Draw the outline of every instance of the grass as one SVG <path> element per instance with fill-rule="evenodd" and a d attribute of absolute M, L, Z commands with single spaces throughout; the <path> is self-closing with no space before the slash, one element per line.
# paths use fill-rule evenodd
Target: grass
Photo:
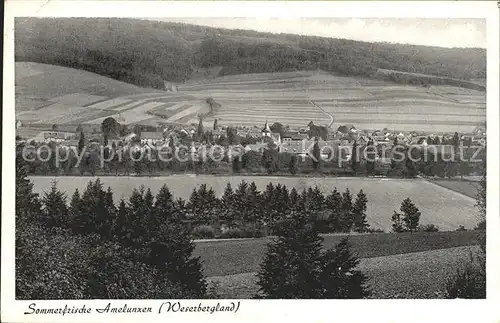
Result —
<path fill-rule="evenodd" d="M 113 97 L 125 95 L 156 92 L 161 94 L 161 92 L 153 89 L 143 88 L 109 78 L 93 73 L 71 68 L 45 64 L 26 62 L 15 62 L 16 76 L 16 94 L 25 94 L 31 98 L 36 97 L 40 99 L 47 100 L 61 95 L 77 93 L 85 93 L 100 96 Z"/>
<path fill-rule="evenodd" d="M 353 194 L 357 194 L 361 189 L 366 193 L 368 201 L 367 210 L 367 218 L 370 225 L 375 228 L 379 228 L 389 232 L 391 228 L 391 216 L 394 210 L 399 210 L 401 203 L 405 198 L 410 197 L 422 213 L 420 220 L 421 224 L 435 224 L 442 230 L 455 230 L 460 224 L 472 230 L 477 221 L 474 199 L 431 183 L 422 179 L 385 179 L 350 177 L 299 177 L 245 176 L 177 175 L 173 176 L 147 177 L 106 176 L 100 177 L 101 181 L 106 188 L 110 186 L 114 193 L 116 203 L 121 198 L 129 199 L 133 189 L 143 185 L 151 189 L 152 193 L 156 194 L 163 184 L 167 184 L 176 198 L 189 199 L 193 187 L 205 183 L 214 189 L 217 195 L 221 196 L 228 181 L 234 189 L 244 180 L 248 182 L 254 181 L 259 190 L 264 190 L 269 181 L 275 184 L 280 183 L 290 189 L 294 187 L 300 191 L 306 188 L 317 186 L 325 194 L 329 194 L 335 187 L 342 192 L 348 188 Z M 32 176 L 35 192 L 42 193 L 50 187 L 53 180 L 57 180 L 57 188 L 71 196 L 77 188 L 82 191 L 90 180 L 94 180 L 98 177 L 64 176 L 60 177 L 40 176 Z"/>
<path fill-rule="evenodd" d="M 459 232 L 454 230 L 449 232 L 427 232 L 405 233 L 398 234 L 388 233 L 361 235 L 351 235 L 348 240 L 359 258 L 370 258 L 440 249 L 472 245 L 477 245 L 476 232 L 472 231 Z M 200 256 L 203 262 L 205 275 L 210 276 L 223 276 L 257 271 L 265 253 L 267 243 L 273 238 L 267 238 L 231 241 L 230 240 L 220 241 L 200 242 L 196 243 L 195 255 Z M 333 248 L 345 236 L 341 235 L 325 235 L 323 244 L 325 248 Z"/>
<path fill-rule="evenodd" d="M 443 298 L 445 290 L 445 281 L 450 275 L 455 273 L 455 268 L 461 263 L 468 261 L 470 253 L 477 253 L 477 247 L 459 247 L 435 250 L 397 255 L 385 256 L 366 259 L 362 259 L 358 268 L 369 278 L 367 286 L 372 292 L 371 298 L 379 299 L 394 298 Z M 211 277 L 207 281 L 217 287 L 217 291 L 221 298 L 240 298 L 244 299 L 251 298 L 258 292 L 256 272 L 250 272 L 232 275 Z"/>
<path fill-rule="evenodd" d="M 477 181 L 463 180 L 453 180 L 437 179 L 433 179 L 429 181 L 435 184 L 446 188 L 464 195 L 472 198 L 476 198 L 479 183 Z"/>

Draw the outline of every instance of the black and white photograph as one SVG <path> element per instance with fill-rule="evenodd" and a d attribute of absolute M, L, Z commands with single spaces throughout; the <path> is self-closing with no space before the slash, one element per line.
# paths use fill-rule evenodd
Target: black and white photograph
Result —
<path fill-rule="evenodd" d="M 295 17 L 207 16 L 163 17 L 160 12 L 152 16 L 54 17 L 15 16 L 13 24 L 13 106 L 4 106 L 16 120 L 4 119 L 15 133 L 15 181 L 8 188 L 15 193 L 15 211 L 9 215 L 15 223 L 14 300 L 226 300 L 206 312 L 237 312 L 242 300 L 381 299 L 487 299 L 486 240 L 487 152 L 498 149 L 497 141 L 488 146 L 487 128 L 498 128 L 497 119 L 487 117 L 489 88 L 487 17 L 356 17 Z M 143 309 L 109 303 L 103 312 L 136 313 Z M 29 301 L 21 314 L 57 313 Z M 175 311 L 177 302 L 161 303 L 164 311 Z M 63 305 L 66 316 L 77 312 Z"/>

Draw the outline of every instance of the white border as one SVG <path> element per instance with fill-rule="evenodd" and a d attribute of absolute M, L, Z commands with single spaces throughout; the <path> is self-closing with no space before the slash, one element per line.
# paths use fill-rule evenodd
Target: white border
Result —
<path fill-rule="evenodd" d="M 5 4 L 4 35 L 3 157 L 2 172 L 2 211 L 1 322 L 97 322 L 106 321 L 133 322 L 140 318 L 145 318 L 149 321 L 195 321 L 219 322 L 225 319 L 245 322 L 286 320 L 309 321 L 337 320 L 386 322 L 459 321 L 475 322 L 484 321 L 498 321 L 500 314 L 497 310 L 500 298 L 500 264 L 496 249 L 500 244 L 499 233 L 500 223 L 498 198 L 499 194 L 498 151 L 499 145 L 499 38 L 498 9 L 495 1 L 451 2 L 391 2 L 227 2 L 85 1 L 21 1 L 8 0 Z M 487 247 L 488 251 L 487 266 L 488 273 L 487 300 L 367 300 L 345 301 L 267 301 L 245 300 L 236 314 L 230 313 L 207 314 L 203 313 L 185 313 L 155 314 L 146 316 L 93 314 L 88 316 L 80 315 L 22 315 L 31 301 L 14 301 L 14 184 L 15 128 L 14 95 L 13 20 L 15 16 L 26 17 L 32 16 L 145 17 L 168 16 L 173 17 L 348 17 L 487 18 L 487 64 L 488 68 L 487 93 L 487 114 L 488 166 L 488 204 Z M 104 307 L 107 301 L 37 301 L 39 307 L 51 307 L 86 304 L 89 308 Z M 150 306 L 157 309 L 162 301 L 126 301 L 131 306 L 137 304 Z M 182 301 L 183 305 L 197 305 L 200 301 Z M 208 306 L 218 301 L 202 301 Z M 112 301 L 117 307 L 125 301 Z"/>

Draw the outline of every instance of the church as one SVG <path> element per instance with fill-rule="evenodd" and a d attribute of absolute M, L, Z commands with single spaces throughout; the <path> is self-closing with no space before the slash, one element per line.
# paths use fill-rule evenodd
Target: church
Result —
<path fill-rule="evenodd" d="M 281 144 L 281 137 L 279 133 L 273 133 L 270 128 L 267 119 L 266 122 L 263 129 L 262 128 L 261 134 L 263 138 L 266 137 L 270 138 L 273 140 L 274 144 L 279 145 Z"/>

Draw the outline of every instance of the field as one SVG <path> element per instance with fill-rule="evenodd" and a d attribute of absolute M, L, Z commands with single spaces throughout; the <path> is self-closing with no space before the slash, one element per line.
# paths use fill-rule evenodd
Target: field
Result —
<path fill-rule="evenodd" d="M 431 183 L 425 180 L 415 179 L 410 180 L 396 179 L 346 178 L 278 177 L 256 176 L 203 176 L 176 175 L 164 177 L 100 177 L 105 187 L 110 186 L 113 190 L 116 203 L 120 198 L 129 199 L 133 189 L 141 185 L 151 189 L 154 195 L 166 183 L 176 197 L 189 198 L 193 187 L 202 183 L 206 183 L 214 189 L 218 195 L 222 195 L 226 183 L 231 183 L 232 187 L 236 187 L 243 179 L 248 182 L 254 181 L 259 189 L 263 190 L 269 182 L 278 183 L 301 190 L 308 187 L 317 185 L 324 192 L 329 194 L 334 187 L 343 192 L 347 187 L 354 194 L 363 189 L 368 199 L 367 211 L 369 224 L 374 228 L 379 228 L 389 232 L 391 228 L 391 217 L 394 210 L 399 210 L 401 202 L 409 196 L 421 211 L 420 224 L 435 224 L 442 230 L 455 230 L 460 224 L 470 229 L 476 225 L 477 221 L 476 217 L 475 200 L 465 195 Z M 53 180 L 57 180 L 57 187 L 71 196 L 75 189 L 82 191 L 90 180 L 95 180 L 95 177 L 55 177 L 33 176 L 34 190 L 39 193 L 48 190 Z"/>
<path fill-rule="evenodd" d="M 61 67 L 32 63 L 16 63 L 16 118 L 28 124 L 42 123 L 47 124 L 100 124 L 105 117 L 112 116 L 124 124 L 167 122 L 185 124 L 197 123 L 197 115 L 208 112 L 207 98 L 211 97 L 221 105 L 215 116 L 205 118 L 205 123 L 210 126 L 216 117 L 220 126 L 232 125 L 261 126 L 266 120 L 292 126 L 305 127 L 309 121 L 334 128 L 344 124 L 352 124 L 358 128 L 375 130 L 385 128 L 404 131 L 453 132 L 468 133 L 477 126 L 485 124 L 486 116 L 485 92 L 447 86 L 422 87 L 401 85 L 357 77 L 342 77 L 319 71 L 304 71 L 277 73 L 247 74 L 218 77 L 209 80 L 186 82 L 178 86 L 178 92 L 166 92 L 138 87 L 86 72 Z"/>
<path fill-rule="evenodd" d="M 184 117 L 206 112 L 207 107 L 203 100 L 189 95 L 177 95 L 153 89 L 143 88 L 108 78 L 92 73 L 64 67 L 36 63 L 16 62 L 16 119 L 21 120 L 25 125 L 48 124 L 94 124 L 99 125 L 106 117 L 113 116 L 121 123 L 125 124 L 167 122 L 175 122 Z M 162 108 L 169 113 L 150 113 L 150 110 L 163 111 Z"/>
<path fill-rule="evenodd" d="M 479 184 L 477 181 L 465 180 L 443 180 L 433 179 L 431 182 L 435 184 L 446 188 L 451 190 L 473 198 L 476 198 L 478 190 Z"/>
<path fill-rule="evenodd" d="M 445 289 L 445 282 L 450 275 L 454 274 L 457 266 L 469 260 L 471 255 L 478 251 L 476 246 L 460 247 L 402 254 L 365 259 L 361 260 L 358 268 L 368 277 L 367 287 L 372 291 L 371 298 L 441 298 Z M 216 289 L 221 298 L 252 298 L 258 291 L 256 272 L 249 272 L 230 275 L 209 277 L 208 280 Z"/>
<path fill-rule="evenodd" d="M 475 232 L 471 231 L 459 232 L 454 231 L 450 232 L 423 232 L 396 234 L 388 233 L 355 235 L 349 235 L 349 242 L 359 258 L 370 258 L 425 251 L 471 245 L 477 244 Z M 261 262 L 266 249 L 266 245 L 273 238 L 261 238 L 259 239 L 212 241 L 201 241 L 196 243 L 197 247 L 195 254 L 203 259 L 205 275 L 210 276 L 220 276 L 257 271 Z M 323 248 L 333 248 L 345 235 L 323 235 L 324 241 Z"/>
<path fill-rule="evenodd" d="M 470 132 L 475 126 L 484 124 L 486 115 L 485 104 L 485 94 L 479 91 L 443 86 L 426 88 L 385 83 L 352 77 L 342 77 L 320 72 L 290 72 L 281 74 L 283 79 L 276 79 L 276 75 L 265 74 L 267 78 L 253 74 L 212 79 L 210 83 L 179 86 L 179 90 L 212 97 L 222 105 L 215 118 L 219 119 L 219 124 L 259 125 L 268 120 L 294 126 L 305 126 L 308 121 L 327 126 L 334 117 L 333 128 L 345 124 L 353 124 L 358 128 L 375 130 L 385 128 L 397 130 L 411 130 L 437 132 Z"/>

